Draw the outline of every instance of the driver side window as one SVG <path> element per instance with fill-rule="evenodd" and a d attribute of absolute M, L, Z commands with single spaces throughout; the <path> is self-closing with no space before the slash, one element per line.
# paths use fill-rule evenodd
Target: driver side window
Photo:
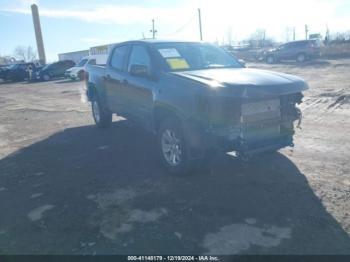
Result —
<path fill-rule="evenodd" d="M 148 70 L 150 70 L 151 64 L 151 60 L 149 55 L 145 47 L 141 45 L 134 45 L 131 52 L 128 65 L 128 72 L 130 72 L 131 66 L 132 65 L 140 65 L 147 66 Z"/>

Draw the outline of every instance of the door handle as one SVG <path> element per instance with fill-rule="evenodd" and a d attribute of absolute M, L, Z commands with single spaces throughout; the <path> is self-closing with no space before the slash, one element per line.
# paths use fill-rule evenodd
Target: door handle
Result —
<path fill-rule="evenodd" d="M 129 84 L 129 83 L 127 79 L 124 79 L 123 82 L 123 84 Z"/>

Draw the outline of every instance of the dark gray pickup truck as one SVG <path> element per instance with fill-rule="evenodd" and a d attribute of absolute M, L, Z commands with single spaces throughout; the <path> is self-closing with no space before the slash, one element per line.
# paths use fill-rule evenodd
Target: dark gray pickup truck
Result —
<path fill-rule="evenodd" d="M 87 67 L 86 83 L 87 95 L 92 105 L 93 116 L 97 126 L 104 128 L 111 125 L 113 112 L 135 122 L 157 135 L 157 144 L 162 162 L 172 173 L 185 173 L 199 160 L 204 159 L 209 150 L 236 151 L 237 155 L 246 157 L 256 153 L 276 150 L 288 146 L 293 146 L 294 125 L 296 121 L 301 119 L 301 113 L 297 106 L 302 100 L 302 91 L 307 89 L 308 85 L 299 77 L 281 73 L 246 68 L 232 56 L 214 45 L 197 42 L 177 42 L 150 40 L 132 41 L 117 44 L 112 50 L 105 67 L 91 65 Z"/>

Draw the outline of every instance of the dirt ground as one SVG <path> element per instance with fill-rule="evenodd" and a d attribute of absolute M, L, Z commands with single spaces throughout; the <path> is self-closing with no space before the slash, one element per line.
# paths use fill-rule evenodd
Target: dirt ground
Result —
<path fill-rule="evenodd" d="M 301 129 L 296 133 L 294 149 L 286 148 L 277 153 L 256 157 L 247 165 L 243 165 L 237 160 L 226 154 L 214 158 L 207 169 L 183 178 L 170 176 L 160 165 L 154 145 L 154 137 L 124 120 L 116 118 L 111 129 L 99 130 L 93 125 L 89 104 L 85 102 L 81 92 L 83 83 L 64 80 L 56 80 L 45 83 L 0 83 L 0 254 L 255 254 L 350 254 L 350 60 L 325 60 L 301 65 L 291 63 L 282 65 L 248 64 L 248 66 L 295 74 L 308 81 L 310 89 L 306 92 L 302 109 L 304 116 Z"/>

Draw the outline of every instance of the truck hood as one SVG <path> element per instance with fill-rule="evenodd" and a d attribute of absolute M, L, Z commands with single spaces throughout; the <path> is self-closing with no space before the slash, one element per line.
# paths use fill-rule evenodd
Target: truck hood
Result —
<path fill-rule="evenodd" d="M 75 73 L 76 73 L 85 67 L 79 67 L 81 66 L 77 67 L 79 66 L 75 66 L 73 67 L 72 67 L 66 70 L 66 72 Z"/>
<path fill-rule="evenodd" d="M 226 68 L 224 69 L 210 69 L 178 72 L 172 73 L 178 76 L 185 78 L 189 80 L 204 84 L 214 91 L 219 92 L 220 90 L 222 94 L 229 94 L 233 96 L 246 97 L 276 96 L 300 92 L 306 90 L 308 87 L 307 83 L 302 79 L 296 76 L 275 72 L 265 70 L 245 68 Z"/>

